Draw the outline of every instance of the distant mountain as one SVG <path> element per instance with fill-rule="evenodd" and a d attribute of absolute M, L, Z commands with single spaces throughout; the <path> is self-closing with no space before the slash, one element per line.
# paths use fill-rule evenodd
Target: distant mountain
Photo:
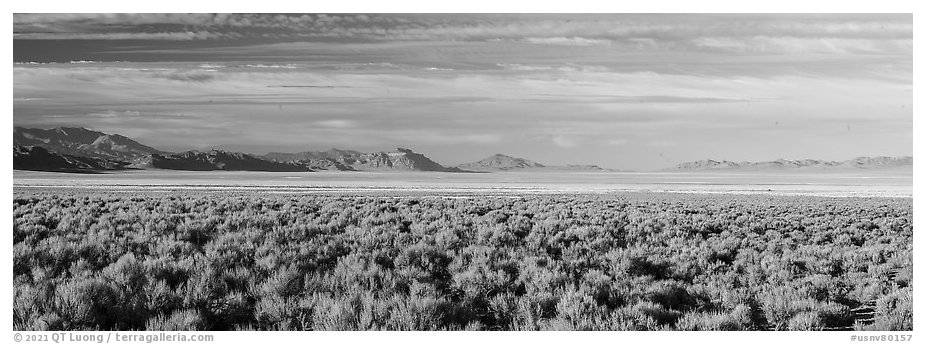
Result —
<path fill-rule="evenodd" d="M 708 160 L 701 160 L 682 163 L 666 170 L 686 171 L 699 170 L 774 170 L 797 169 L 873 169 L 894 168 L 912 166 L 913 158 L 908 156 L 900 157 L 861 157 L 844 161 L 828 161 L 811 159 L 795 160 L 780 159 L 772 161 L 754 162 L 744 161 L 740 162 Z"/>
<path fill-rule="evenodd" d="M 296 153 L 286 153 L 272 152 L 262 156 L 265 158 L 280 161 L 294 161 L 314 159 L 332 159 L 336 160 L 344 157 L 359 156 L 368 153 L 363 153 L 352 150 L 331 149 L 327 151 L 308 151 Z"/>
<path fill-rule="evenodd" d="M 560 165 L 546 166 L 545 169 L 548 170 L 573 171 L 576 172 L 600 172 L 607 171 L 611 172 L 626 171 L 624 170 L 607 169 L 594 165 L 580 165 L 570 164 L 559 166 Z"/>
<path fill-rule="evenodd" d="M 280 162 L 291 163 L 317 170 L 355 171 L 355 168 L 344 163 L 341 158 L 347 156 L 358 156 L 364 154 L 356 151 L 332 149 L 331 150 L 322 152 L 314 152 L 310 151 L 295 153 L 288 153 L 272 152 L 263 156 L 264 159 Z"/>
<path fill-rule="evenodd" d="M 194 150 L 175 154 L 162 151 L 117 134 L 108 134 L 83 128 L 60 127 L 51 129 L 39 129 L 14 127 L 13 133 L 14 145 L 25 147 L 41 147 L 46 154 L 41 156 L 48 159 L 53 166 L 47 169 L 78 168 L 64 163 L 62 159 L 73 162 L 76 156 L 98 159 L 100 166 L 95 166 L 92 160 L 82 161 L 86 168 L 105 167 L 112 170 L 117 166 L 137 168 L 157 168 L 183 170 L 300 171 L 329 170 L 351 171 L 356 170 L 384 170 L 465 172 L 455 167 L 444 167 L 425 156 L 409 149 L 401 148 L 391 152 L 362 153 L 357 151 L 332 149 L 324 152 L 272 153 L 259 157 L 248 154 L 215 150 L 204 152 Z M 30 149 L 20 148 L 21 166 L 25 166 Z M 37 168 L 44 168 L 42 163 L 36 163 Z M 52 159 L 51 154 L 59 157 Z"/>
<path fill-rule="evenodd" d="M 527 159 L 509 156 L 502 154 L 496 154 L 478 161 L 458 165 L 457 167 L 464 170 L 475 171 L 577 171 L 607 171 L 606 169 L 593 165 L 573 165 L 557 166 L 545 165 Z"/>
<path fill-rule="evenodd" d="M 316 169 L 341 170 L 380 170 L 427 171 L 452 172 L 464 172 L 458 168 L 442 166 L 424 155 L 405 148 L 397 148 L 396 151 L 388 152 L 363 153 L 358 151 L 333 149 L 320 152 L 280 153 L 274 152 L 263 156 L 263 158 L 277 162 L 294 164 Z"/>
<path fill-rule="evenodd" d="M 862 168 L 875 168 L 888 167 L 913 166 L 913 158 L 909 156 L 897 157 L 889 157 L 881 156 L 879 157 L 860 157 L 850 160 L 845 161 L 841 164 L 844 166 L 850 166 Z"/>
<path fill-rule="evenodd" d="M 458 165 L 457 167 L 465 170 L 480 171 L 505 170 L 533 168 L 542 168 L 546 166 L 536 162 L 522 158 L 513 157 L 501 154 L 496 154 L 478 161 Z"/>
<path fill-rule="evenodd" d="M 125 169 L 128 163 L 124 162 L 89 157 L 68 155 L 51 152 L 39 146 L 24 146 L 14 145 L 13 150 L 13 169 L 18 170 L 51 171 L 64 172 L 83 172 L 105 170 L 116 170 Z"/>
<path fill-rule="evenodd" d="M 717 161 L 708 159 L 682 163 L 675 166 L 674 169 L 683 170 L 691 170 L 714 169 L 722 169 L 737 168 L 741 166 L 734 162 L 723 160 L 725 161 Z"/>
<path fill-rule="evenodd" d="M 38 146 L 52 152 L 68 155 L 90 157 L 113 160 L 130 161 L 146 157 L 151 154 L 163 154 L 160 150 L 147 146 L 121 135 L 104 133 L 82 128 L 59 127 L 51 129 L 40 129 L 13 127 L 13 144 L 21 146 Z"/>
<path fill-rule="evenodd" d="M 194 150 L 180 153 L 167 155 L 153 154 L 133 165 L 133 167 L 148 168 L 156 168 L 176 170 L 205 171 L 221 170 L 238 171 L 298 172 L 309 172 L 313 169 L 294 164 L 271 161 L 259 158 L 249 154 L 216 150 L 204 152 Z"/>

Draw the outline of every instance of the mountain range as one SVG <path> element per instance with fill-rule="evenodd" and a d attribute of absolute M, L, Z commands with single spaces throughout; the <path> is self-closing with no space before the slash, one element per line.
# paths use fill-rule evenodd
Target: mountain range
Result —
<path fill-rule="evenodd" d="M 285 153 L 273 152 L 263 156 L 263 158 L 272 161 L 303 166 L 309 169 L 337 170 L 344 171 L 371 170 L 375 171 L 384 170 L 455 172 L 467 172 L 461 169 L 453 167 L 445 167 L 425 156 L 406 148 L 397 148 L 394 152 L 386 152 L 364 153 L 358 151 L 333 149 L 320 152 L 309 151 L 296 153 Z"/>
<path fill-rule="evenodd" d="M 500 171 L 511 171 L 515 170 L 526 171 L 586 171 L 590 172 L 599 171 L 609 171 L 596 165 L 579 165 L 549 166 L 526 159 L 500 154 L 493 155 L 478 161 L 461 164 L 457 166 L 460 169 L 470 171 L 479 171 L 483 172 Z"/>
<path fill-rule="evenodd" d="M 124 169 L 129 163 L 125 162 L 84 156 L 76 156 L 67 154 L 53 153 L 40 146 L 14 146 L 13 153 L 13 157 L 14 169 L 46 171 L 65 172 L 86 172 L 106 170 L 115 170 Z"/>
<path fill-rule="evenodd" d="M 158 169 L 204 171 L 219 170 L 287 172 L 306 172 L 322 170 L 341 171 L 410 171 L 465 172 L 544 171 L 586 172 L 616 171 L 593 165 L 570 165 L 560 166 L 546 165 L 526 159 L 499 154 L 453 167 L 443 166 L 424 155 L 405 148 L 398 148 L 394 151 L 368 153 L 351 150 L 332 149 L 325 151 L 309 151 L 294 153 L 273 152 L 262 156 L 219 150 L 199 151 L 195 150 L 177 153 L 163 151 L 143 144 L 121 135 L 104 133 L 84 128 L 61 127 L 49 129 L 13 128 L 14 169 L 71 172 L 131 169 Z M 762 162 L 701 160 L 683 163 L 663 171 L 826 169 L 879 169 L 912 166 L 912 157 L 861 157 L 847 161 L 799 160 L 780 160 Z"/>
<path fill-rule="evenodd" d="M 880 156 L 878 157 L 859 157 L 854 159 L 842 161 L 830 161 L 811 159 L 794 160 L 780 159 L 772 161 L 751 162 L 747 161 L 736 162 L 724 160 L 720 161 L 712 160 L 701 160 L 682 163 L 665 170 L 670 171 L 690 171 L 713 170 L 758 170 L 823 169 L 879 169 L 912 166 L 913 158 L 909 156 L 893 157 Z"/>
<path fill-rule="evenodd" d="M 204 152 L 194 150 L 175 154 L 153 154 L 131 165 L 135 168 L 153 168 L 179 170 L 208 171 L 216 170 L 239 171 L 295 172 L 309 172 L 313 169 L 302 166 L 265 160 L 249 154 L 216 150 L 212 150 Z"/>
<path fill-rule="evenodd" d="M 13 146 L 37 146 L 56 153 L 78 156 L 125 161 L 133 161 L 137 159 L 146 157 L 152 154 L 160 154 L 165 153 L 150 146 L 144 145 L 124 136 L 107 134 L 83 128 L 60 127 L 51 129 L 38 129 L 14 127 L 13 136 Z"/>
<path fill-rule="evenodd" d="M 209 171 L 216 170 L 288 172 L 307 172 L 319 170 L 358 171 L 411 171 L 470 172 L 454 167 L 446 167 L 421 154 L 406 148 L 398 148 L 394 151 L 366 153 L 349 150 L 332 149 L 324 152 L 270 153 L 263 156 L 218 150 L 200 151 L 194 150 L 178 153 L 165 152 L 120 135 L 108 134 L 83 128 L 60 127 L 51 129 L 38 129 L 14 127 L 14 169 L 50 171 L 84 171 L 156 168 L 174 170 Z"/>

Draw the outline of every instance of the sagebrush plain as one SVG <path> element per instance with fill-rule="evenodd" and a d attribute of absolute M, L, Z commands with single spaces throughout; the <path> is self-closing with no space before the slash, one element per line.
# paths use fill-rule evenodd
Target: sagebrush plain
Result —
<path fill-rule="evenodd" d="M 186 187 L 150 192 L 123 188 L 57 187 L 32 181 L 14 188 L 14 328 L 18 330 L 912 330 L 912 199 L 908 197 L 831 197 L 754 194 L 651 192 L 559 193 L 555 192 L 433 193 L 335 193 L 299 192 L 233 187 L 202 191 Z"/>

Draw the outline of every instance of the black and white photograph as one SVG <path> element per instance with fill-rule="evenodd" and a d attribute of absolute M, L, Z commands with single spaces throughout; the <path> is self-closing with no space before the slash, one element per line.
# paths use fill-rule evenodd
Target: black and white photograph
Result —
<path fill-rule="evenodd" d="M 240 333 L 323 331 L 609 331 L 609 341 L 640 331 L 843 331 L 837 342 L 884 340 L 910 343 L 913 329 L 913 13 L 12 13 L 12 330 L 26 333 L 62 333 L 95 343 L 94 333 L 191 335 L 216 333 L 216 343 Z"/>

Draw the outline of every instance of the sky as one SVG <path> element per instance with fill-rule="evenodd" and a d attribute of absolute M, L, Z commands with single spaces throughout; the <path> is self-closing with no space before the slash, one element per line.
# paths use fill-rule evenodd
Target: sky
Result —
<path fill-rule="evenodd" d="M 379 152 L 406 146 L 448 166 L 500 153 L 552 164 L 594 164 L 608 168 L 648 170 L 700 159 L 751 161 L 810 158 L 842 161 L 859 156 L 913 155 L 912 14 L 779 15 L 745 14 L 79 14 L 13 14 L 13 121 L 15 126 L 34 127 L 78 126 L 127 136 L 145 144 L 169 151 L 217 148 L 260 154 L 337 148 Z"/>

